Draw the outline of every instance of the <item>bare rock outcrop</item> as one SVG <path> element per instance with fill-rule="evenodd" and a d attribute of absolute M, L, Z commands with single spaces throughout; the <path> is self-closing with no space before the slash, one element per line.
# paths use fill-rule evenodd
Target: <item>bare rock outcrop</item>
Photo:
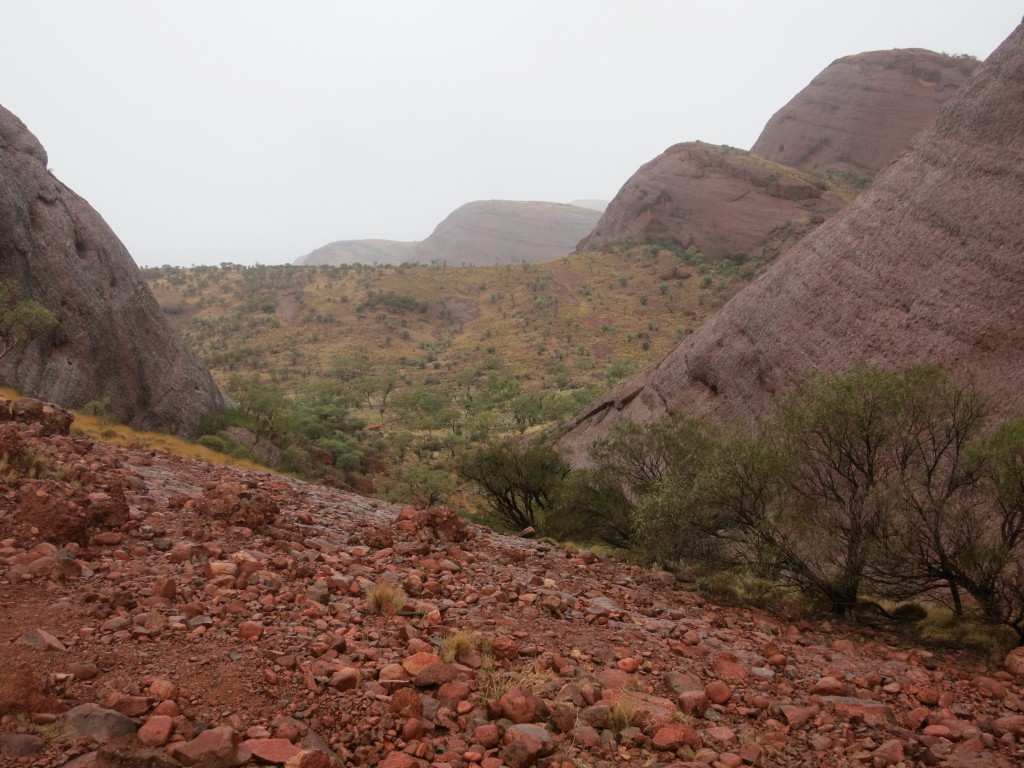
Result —
<path fill-rule="evenodd" d="M 227 402 L 205 367 L 167 321 L 127 250 L 99 215 L 86 201 L 64 185 L 46 169 L 47 155 L 41 144 L 17 117 L 0 106 L 0 280 L 14 281 L 24 299 L 34 299 L 49 309 L 60 323 L 56 330 L 14 349 L 0 361 L 0 379 L 24 393 L 73 408 L 95 400 L 108 399 L 114 416 L 136 427 L 186 434 L 196 433 L 203 418 Z"/>
<path fill-rule="evenodd" d="M 759 252 L 772 236 L 791 222 L 822 221 L 825 213 L 842 207 L 846 201 L 826 190 L 823 182 L 812 175 L 773 163 L 740 150 L 697 142 L 676 144 L 642 167 L 630 178 L 611 202 L 592 233 L 579 244 L 579 250 L 599 248 L 611 242 L 626 240 L 669 239 L 714 258 Z"/>
<path fill-rule="evenodd" d="M 933 123 L 914 140 L 910 150 L 881 174 L 864 194 L 782 257 L 763 277 L 732 299 L 720 312 L 662 360 L 596 401 L 560 439 L 567 452 L 581 459 L 587 446 L 621 418 L 650 422 L 669 412 L 684 411 L 721 420 L 752 421 L 769 408 L 774 395 L 793 386 L 815 368 L 834 374 L 860 362 L 897 370 L 916 363 L 933 363 L 959 378 L 971 381 L 988 397 L 997 416 L 1010 416 L 1024 409 L 1020 385 L 1024 368 L 1024 220 L 1019 215 L 1024 198 L 1024 28 L 1018 28 L 940 111 Z"/>
<path fill-rule="evenodd" d="M 769 120 L 751 151 L 760 156 L 788 166 L 821 171 L 833 168 L 861 175 L 873 175 L 890 163 L 933 118 L 939 108 L 967 79 L 979 64 L 975 59 L 936 53 L 921 49 L 897 49 L 862 53 L 836 59 Z"/>

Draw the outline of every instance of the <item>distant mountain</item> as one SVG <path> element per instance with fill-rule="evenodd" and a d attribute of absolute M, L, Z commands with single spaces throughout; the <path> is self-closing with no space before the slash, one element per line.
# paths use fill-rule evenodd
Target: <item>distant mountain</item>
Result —
<path fill-rule="evenodd" d="M 385 264 L 442 262 L 454 266 L 466 264 L 477 266 L 542 261 L 570 254 L 581 239 L 590 233 L 602 214 L 595 210 L 579 206 L 545 202 L 490 200 L 468 203 L 455 210 L 439 224 L 428 238 L 419 242 L 402 242 L 386 240 L 354 240 L 332 243 L 296 260 L 295 264 L 343 264 L 352 263 Z"/>
<path fill-rule="evenodd" d="M 995 414 L 1004 417 L 1024 411 L 1021 383 L 1024 374 L 1024 188 L 1019 181 L 1024 177 L 1024 29 L 1022 25 L 994 52 L 896 162 L 878 175 L 871 187 L 846 208 L 798 244 L 658 364 L 638 374 L 594 402 L 562 437 L 562 447 L 577 457 L 621 419 L 646 423 L 680 411 L 721 420 L 753 421 L 769 409 L 775 394 L 791 388 L 814 369 L 836 374 L 859 362 L 899 370 L 916 363 L 933 363 L 949 373 L 972 381 L 987 397 Z"/>
<path fill-rule="evenodd" d="M 365 264 L 396 265 L 411 260 L 413 250 L 418 243 L 388 240 L 370 239 L 366 240 L 346 240 L 333 242 L 321 247 L 298 259 L 293 263 L 301 265 L 335 264 L 333 265 L 358 263 Z"/>
<path fill-rule="evenodd" d="M 979 64 L 973 58 L 945 55 L 921 49 L 895 49 L 862 53 L 841 58 L 832 63 L 769 120 L 751 151 L 760 156 L 789 166 L 823 172 L 830 168 L 861 175 L 873 175 L 889 164 L 932 119 L 941 105 L 965 82 Z"/>
<path fill-rule="evenodd" d="M 188 348 L 158 306 L 126 248 L 89 204 L 47 171 L 47 155 L 41 143 L 16 116 L 0 106 L 0 280 L 14 282 L 22 298 L 37 300 L 58 318 L 58 328 L 17 347 L 0 361 L 0 380 L 29 396 L 50 400 L 66 407 L 79 407 L 91 401 L 107 400 L 113 416 L 138 428 L 195 434 L 204 418 L 225 405 L 227 401 L 198 357 Z"/>
<path fill-rule="evenodd" d="M 572 200 L 570 204 L 574 206 L 592 209 L 602 212 L 607 208 L 609 201 L 605 200 L 589 199 Z"/>
<path fill-rule="evenodd" d="M 767 161 L 742 150 L 696 142 L 675 145 L 639 169 L 622 187 L 587 238 L 580 243 L 580 250 L 600 248 L 617 241 L 669 239 L 713 258 L 759 254 L 762 248 L 788 224 L 804 230 L 807 224 L 823 222 L 825 213 L 841 208 L 847 200 L 830 190 L 821 178 Z"/>
<path fill-rule="evenodd" d="M 451 265 L 485 265 L 543 261 L 571 253 L 582 238 L 588 235 L 601 217 L 599 212 L 586 208 L 559 203 L 492 200 L 471 202 L 455 210 L 439 224 L 432 234 L 415 248 L 416 258 L 422 263 L 445 261 Z"/>

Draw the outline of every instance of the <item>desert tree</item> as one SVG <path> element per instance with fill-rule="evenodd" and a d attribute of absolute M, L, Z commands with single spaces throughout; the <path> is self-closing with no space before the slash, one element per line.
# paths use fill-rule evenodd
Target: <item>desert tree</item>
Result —
<path fill-rule="evenodd" d="M 44 333 L 56 327 L 58 322 L 55 316 L 39 302 L 31 299 L 22 299 L 17 285 L 10 281 L 1 281 L 0 286 L 0 360 L 12 350 L 34 335 Z"/>
<path fill-rule="evenodd" d="M 512 530 L 520 530 L 528 527 L 545 528 L 545 515 L 550 509 L 560 486 L 570 471 L 569 465 L 551 446 L 538 442 L 523 445 L 509 441 L 490 444 L 463 454 L 457 462 L 456 471 L 463 479 L 473 482 L 478 488 L 487 505 L 491 517 L 498 523 Z"/>

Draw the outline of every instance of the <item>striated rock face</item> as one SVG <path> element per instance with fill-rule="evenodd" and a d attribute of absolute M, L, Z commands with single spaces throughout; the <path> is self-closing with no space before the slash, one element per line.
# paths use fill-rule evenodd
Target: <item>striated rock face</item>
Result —
<path fill-rule="evenodd" d="M 296 265 L 336 265 L 360 263 L 364 264 L 397 265 L 410 260 L 417 242 L 408 242 L 374 239 L 366 240 L 346 240 L 329 243 L 296 260 Z"/>
<path fill-rule="evenodd" d="M 888 369 L 901 369 L 914 363 L 933 363 L 957 377 L 972 382 L 989 397 L 996 415 L 1007 416 L 1024 410 L 1020 384 L 1024 368 L 1024 220 L 1020 216 L 1024 195 L 1024 29 L 1020 26 L 914 141 L 911 148 L 850 205 L 783 256 L 762 278 L 736 296 L 721 311 L 653 368 L 645 370 L 599 400 L 573 423 L 560 442 L 567 452 L 581 458 L 587 446 L 621 417 L 646 422 L 680 410 L 715 419 L 751 421 L 768 409 L 775 393 L 793 386 L 815 368 L 836 374 L 861 361 Z"/>
<path fill-rule="evenodd" d="M 204 366 L 166 320 L 128 252 L 96 211 L 46 170 L 46 150 L 17 117 L 0 106 L 0 280 L 12 280 L 19 286 L 23 298 L 37 300 L 57 316 L 59 329 L 17 348 L 0 361 L 0 379 L 26 394 L 74 407 L 108 397 L 114 415 L 135 427 L 189 434 L 196 432 L 203 418 L 226 403 L 223 395 Z"/>
<path fill-rule="evenodd" d="M 889 164 L 934 117 L 938 109 L 966 80 L 979 64 L 976 60 L 956 57 L 920 49 L 898 49 L 860 53 L 835 60 L 769 120 L 751 151 L 760 156 L 785 165 L 823 172 L 830 168 L 861 174 L 873 175 Z"/>
<path fill-rule="evenodd" d="M 813 176 L 766 161 L 744 151 L 694 142 L 675 145 L 639 169 L 627 182 L 611 202 L 592 233 L 580 243 L 579 250 L 599 248 L 611 242 L 629 239 L 670 239 L 714 258 L 758 252 L 777 231 L 789 223 L 820 217 L 823 213 L 843 207 L 845 201 L 824 189 L 824 184 Z"/>

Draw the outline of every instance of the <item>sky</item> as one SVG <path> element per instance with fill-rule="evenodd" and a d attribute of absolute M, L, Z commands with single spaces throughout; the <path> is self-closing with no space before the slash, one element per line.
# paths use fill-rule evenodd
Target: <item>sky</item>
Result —
<path fill-rule="evenodd" d="M 18 115 L 46 147 L 54 174 L 97 208 L 141 266 L 289 262 L 330 241 L 365 238 L 421 240 L 457 206 L 478 199 L 540 200 L 611 199 L 637 168 L 677 142 L 696 140 L 749 148 L 771 116 L 835 58 L 870 50 L 913 47 L 985 57 L 1021 23 L 1022 5 L 1011 0 L 863 0 L 845 4 L 814 0 L 407 0 L 279 0 L 164 0 L 0 0 L 0 104 Z"/>

